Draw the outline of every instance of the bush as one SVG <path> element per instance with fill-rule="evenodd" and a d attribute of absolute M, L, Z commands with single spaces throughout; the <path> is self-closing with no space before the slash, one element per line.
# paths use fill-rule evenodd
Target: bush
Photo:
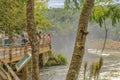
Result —
<path fill-rule="evenodd" d="M 63 57 L 63 54 L 59 53 L 52 53 L 47 63 L 46 62 L 46 66 L 50 66 L 61 65 L 66 65 L 67 63 L 67 59 L 64 55 Z"/>
<path fill-rule="evenodd" d="M 67 64 L 67 58 L 63 56 L 63 55 L 59 53 L 58 55 L 57 53 L 57 56 L 59 60 L 60 64 L 65 65 Z"/>

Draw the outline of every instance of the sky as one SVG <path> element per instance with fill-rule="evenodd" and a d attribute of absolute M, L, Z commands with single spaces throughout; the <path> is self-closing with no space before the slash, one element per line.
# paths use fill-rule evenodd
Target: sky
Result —
<path fill-rule="evenodd" d="M 49 0 L 48 5 L 48 7 L 55 8 L 53 7 L 59 8 L 63 8 L 64 6 L 64 1 L 66 0 Z"/>
<path fill-rule="evenodd" d="M 48 5 L 49 8 L 63 8 L 64 6 L 64 1 L 66 0 L 49 0 Z M 120 3 L 120 0 L 112 0 L 116 3 Z"/>
<path fill-rule="evenodd" d="M 113 2 L 120 3 L 120 0 L 113 0 L 115 1 Z"/>

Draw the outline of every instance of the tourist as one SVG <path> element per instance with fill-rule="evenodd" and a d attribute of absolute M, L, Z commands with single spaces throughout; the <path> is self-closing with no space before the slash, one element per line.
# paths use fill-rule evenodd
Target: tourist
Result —
<path fill-rule="evenodd" d="M 23 31 L 22 35 L 21 36 L 22 40 L 22 44 L 26 44 L 28 41 L 28 35 L 26 31 L 27 30 Z"/>
<path fill-rule="evenodd" d="M 47 42 L 47 34 L 45 33 L 43 33 L 43 45 L 46 46 Z"/>
<path fill-rule="evenodd" d="M 51 49 L 51 35 L 49 33 L 47 37 L 48 39 L 48 45 Z"/>
<path fill-rule="evenodd" d="M 9 44 L 9 40 L 8 35 L 5 35 L 4 38 L 3 42 L 4 40 L 3 44 L 4 42 L 4 46 L 8 46 Z"/>
<path fill-rule="evenodd" d="M 51 41 L 51 37 L 49 33 L 47 37 L 48 39 L 48 43 L 52 42 Z"/>

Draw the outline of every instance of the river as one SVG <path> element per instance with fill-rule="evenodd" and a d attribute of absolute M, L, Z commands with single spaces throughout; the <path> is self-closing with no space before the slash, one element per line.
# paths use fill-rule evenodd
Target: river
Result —
<path fill-rule="evenodd" d="M 102 55 L 94 54 L 90 53 L 86 53 L 84 56 L 83 62 L 88 61 L 89 65 L 90 64 L 94 61 L 99 59 L 100 56 L 103 56 L 104 61 L 100 74 L 100 80 L 120 80 L 120 56 L 119 52 L 117 53 L 112 52 L 112 53 L 109 54 L 109 53 Z M 41 70 L 41 75 L 40 73 L 41 77 L 41 80 L 65 80 L 66 76 L 69 66 L 69 64 L 65 66 L 58 66 L 46 67 L 42 69 Z M 81 67 L 80 76 L 79 75 L 79 80 L 82 80 L 83 76 L 83 67 Z M 71 56 L 67 57 L 69 60 L 70 63 L 70 57 Z M 89 72 L 89 67 L 88 70 Z"/>

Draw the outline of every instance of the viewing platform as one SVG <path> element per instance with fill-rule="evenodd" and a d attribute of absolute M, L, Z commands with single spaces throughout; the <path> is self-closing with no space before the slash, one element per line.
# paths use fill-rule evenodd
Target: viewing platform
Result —
<path fill-rule="evenodd" d="M 0 46 L 0 59 L 7 63 L 13 63 L 18 61 L 22 59 L 26 53 L 31 53 L 31 49 L 32 50 L 30 45 L 26 45 L 16 46 L 11 46 L 11 48 L 10 48 L 9 44 L 8 46 Z M 45 64 L 47 61 L 49 57 L 51 49 L 50 50 L 50 45 L 46 44 L 48 45 L 39 46 L 39 56 L 40 58 L 39 59 L 41 64 L 44 65 L 45 65 Z M 10 52 L 11 50 L 11 54 Z"/>

